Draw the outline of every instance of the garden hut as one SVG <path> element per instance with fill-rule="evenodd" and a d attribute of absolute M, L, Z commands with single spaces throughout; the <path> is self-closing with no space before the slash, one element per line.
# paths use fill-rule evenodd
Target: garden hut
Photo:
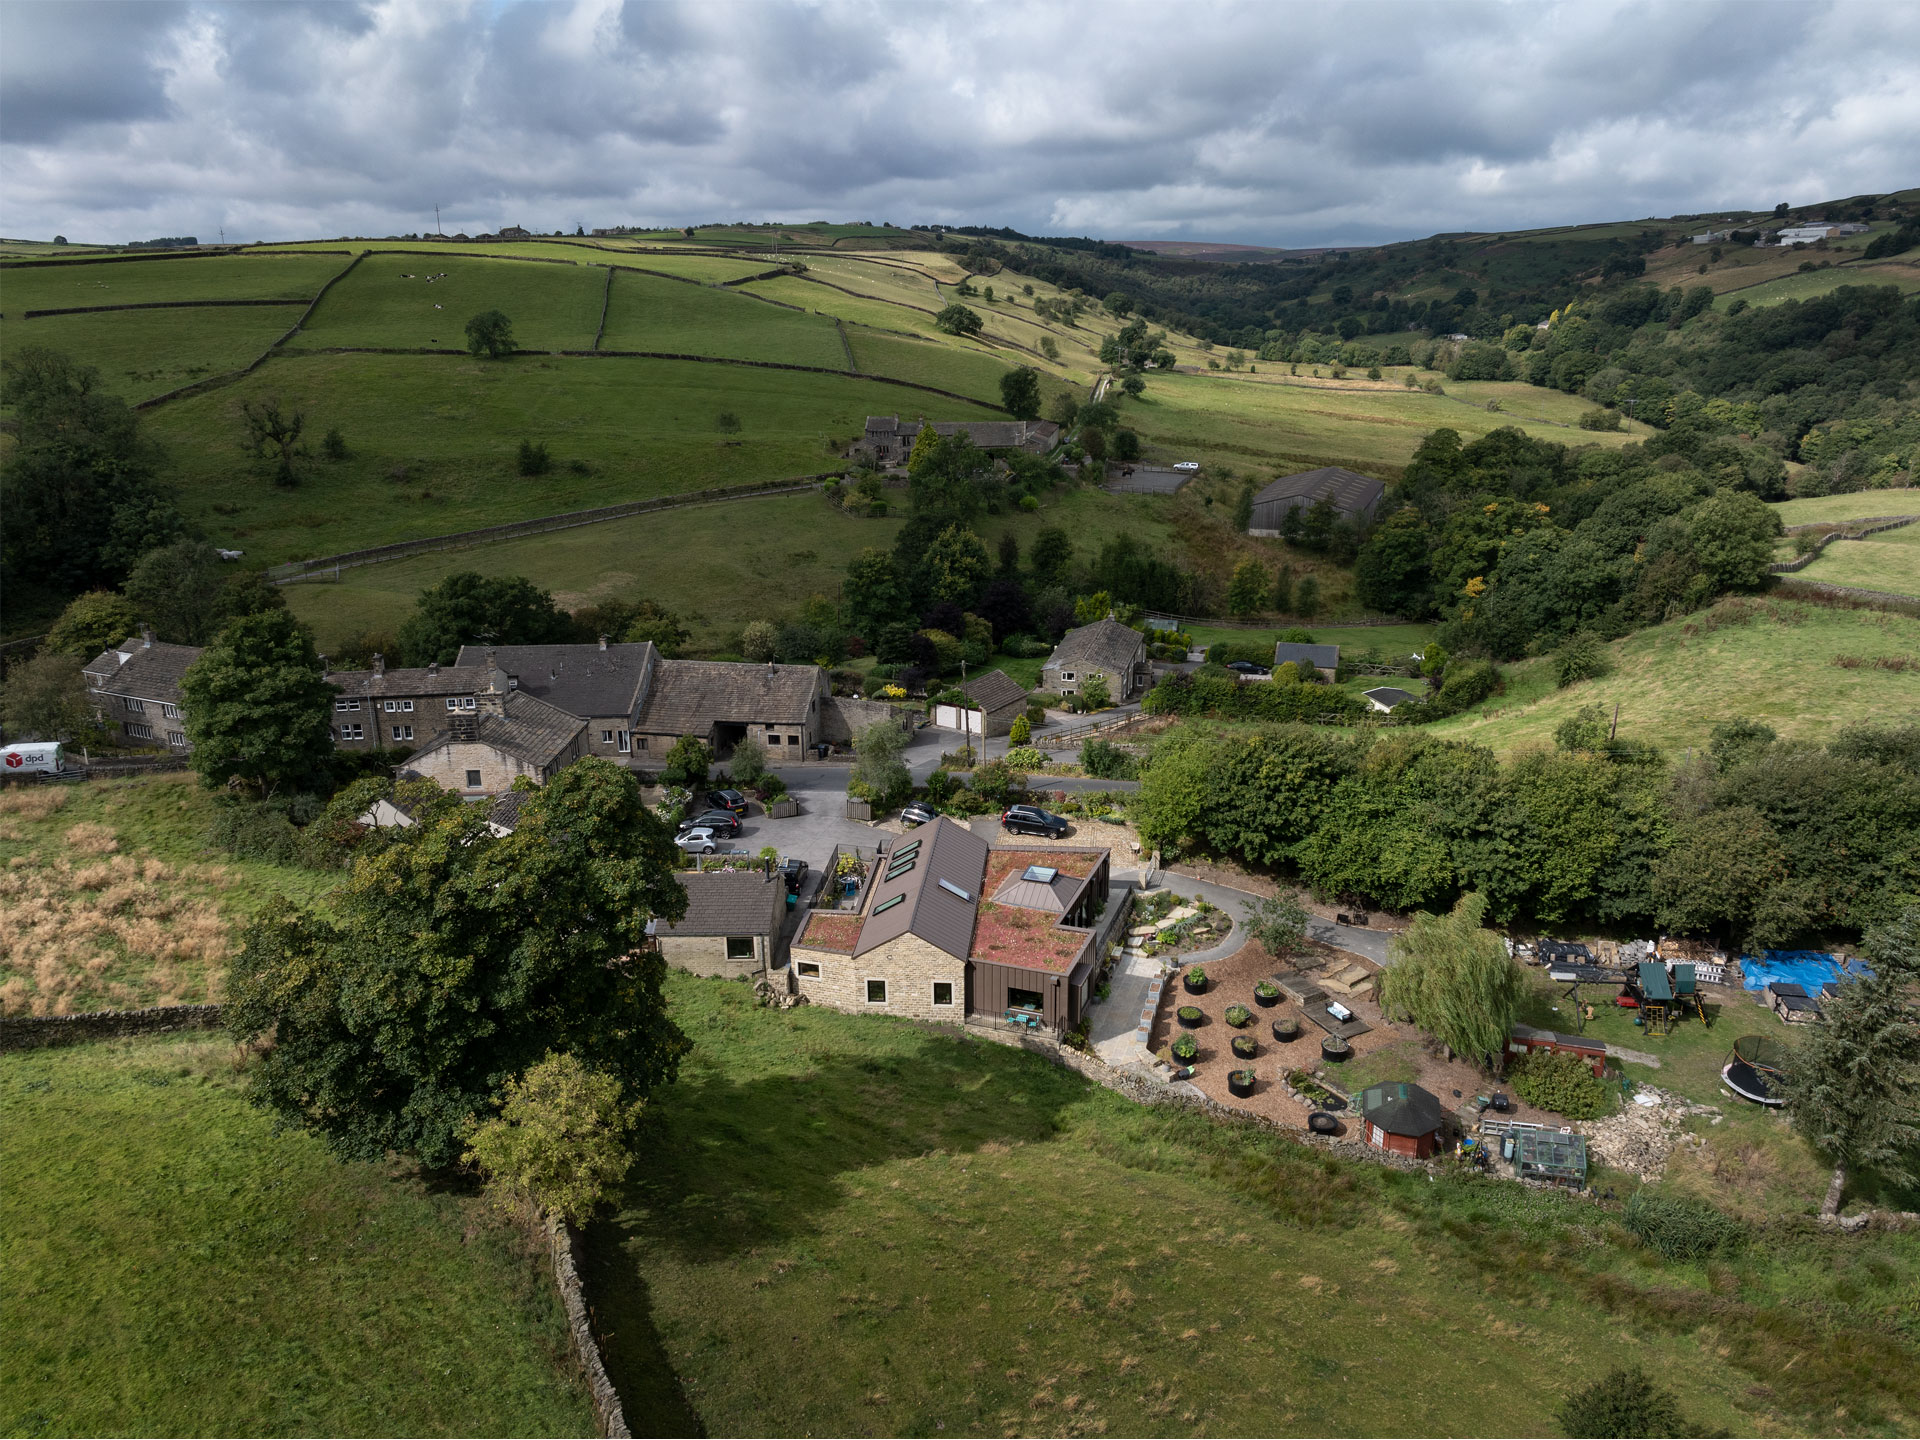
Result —
<path fill-rule="evenodd" d="M 1793 982 L 1774 981 L 1767 985 L 1768 1004 L 1783 1022 L 1792 1024 L 1813 1022 L 1822 1018 L 1819 1003 L 1808 994 L 1804 986 Z"/>
<path fill-rule="evenodd" d="M 1585 1063 L 1597 1078 L 1603 1074 L 1606 1061 L 1606 1047 L 1604 1042 L 1562 1032 L 1556 1032 L 1516 1023 L 1512 1028 L 1507 1048 L 1508 1057 L 1523 1057 L 1538 1051 L 1575 1055 Z"/>
<path fill-rule="evenodd" d="M 1359 1108 L 1364 1123 L 1367 1142 L 1376 1148 L 1417 1158 L 1427 1158 L 1440 1147 L 1445 1123 L 1445 1111 L 1439 1100 L 1429 1092 L 1414 1084 L 1397 1083 L 1372 1086 L 1361 1094 Z"/>

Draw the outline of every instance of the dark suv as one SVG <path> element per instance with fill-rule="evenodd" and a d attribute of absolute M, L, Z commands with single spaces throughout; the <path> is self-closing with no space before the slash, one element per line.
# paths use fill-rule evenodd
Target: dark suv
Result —
<path fill-rule="evenodd" d="M 681 827 L 683 831 L 696 827 L 708 827 L 716 834 L 731 838 L 738 835 L 741 829 L 740 819 L 733 811 L 724 809 L 710 809 L 688 819 Z"/>
<path fill-rule="evenodd" d="M 1035 834 L 1057 839 L 1067 836 L 1069 825 L 1065 819 L 1032 805 L 1013 805 L 1000 816 L 1002 826 L 1009 834 Z"/>
<path fill-rule="evenodd" d="M 707 792 L 704 802 L 708 807 L 726 810 L 741 816 L 748 814 L 749 804 L 743 793 L 735 789 L 722 789 Z"/>

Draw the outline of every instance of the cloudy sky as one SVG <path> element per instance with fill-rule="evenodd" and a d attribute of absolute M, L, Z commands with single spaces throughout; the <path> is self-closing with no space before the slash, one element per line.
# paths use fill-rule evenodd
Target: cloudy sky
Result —
<path fill-rule="evenodd" d="M 746 219 L 857 219 L 1009 225 L 1028 232 L 1315 245 L 1813 201 L 1920 184 L 1920 6 L 1910 3 L 1427 4 L 1181 3 L 718 3 L 714 0 L 426 0 L 199 3 L 195 0 L 0 0 L 0 234 L 108 242 L 179 233 L 234 241 L 430 229 L 437 202 L 447 232 Z"/>

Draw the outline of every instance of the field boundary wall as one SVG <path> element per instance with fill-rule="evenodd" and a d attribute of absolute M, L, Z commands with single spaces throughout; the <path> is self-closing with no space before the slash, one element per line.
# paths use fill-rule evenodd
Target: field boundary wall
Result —
<path fill-rule="evenodd" d="M 184 247 L 179 249 L 78 256 L 68 258 L 46 259 L 16 259 L 0 260 L 0 269 L 60 267 L 91 264 L 135 262 L 165 259 L 194 258 L 223 255 L 231 256 L 241 253 L 242 246 L 226 247 Z M 303 252 L 308 253 L 351 253 L 344 251 L 332 252 Z"/>
<path fill-rule="evenodd" d="M 1831 531 L 1817 540 L 1813 549 L 1806 554 L 1790 561 L 1770 563 L 1768 573 L 1777 574 L 1797 573 L 1818 559 L 1829 545 L 1837 541 L 1863 539 L 1875 534 L 1913 524 L 1920 516 L 1909 515 L 1896 517 L 1874 517 L 1865 521 L 1838 522 L 1850 526 L 1864 526 L 1864 528 Z M 1812 527 L 1799 526 L 1790 528 L 1787 533 L 1795 533 Z"/>
<path fill-rule="evenodd" d="M 133 1010 L 88 1012 L 55 1016 L 0 1016 L 0 1053 L 64 1046 L 101 1040 L 220 1028 L 224 1009 L 218 1004 L 145 1007 Z"/>
<path fill-rule="evenodd" d="M 1864 608 L 1889 609 L 1920 617 L 1920 597 L 1836 584 L 1822 581 L 1796 578 L 1776 593 L 1783 598 L 1799 598 L 1817 601 L 1824 597 L 1854 601 Z"/>
<path fill-rule="evenodd" d="M 613 1440 L 624 1440 L 631 1435 L 620 1397 L 609 1376 L 580 1277 L 580 1236 L 576 1227 L 550 1212 L 543 1219 L 555 1283 L 561 1300 L 572 1345 L 584 1377 L 601 1434 Z"/>
<path fill-rule="evenodd" d="M 145 302 L 111 305 L 39 309 L 22 311 L 20 316 L 22 320 L 68 315 L 144 310 L 195 308 L 248 307 L 310 305 L 309 299 L 224 299 Z"/>

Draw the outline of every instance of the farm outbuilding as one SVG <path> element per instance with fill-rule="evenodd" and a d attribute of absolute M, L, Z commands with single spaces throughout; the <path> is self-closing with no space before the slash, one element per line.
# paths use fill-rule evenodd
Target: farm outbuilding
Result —
<path fill-rule="evenodd" d="M 1360 1095 L 1358 1108 L 1364 1122 L 1367 1143 L 1377 1148 L 1417 1158 L 1429 1157 L 1440 1147 L 1447 1114 L 1438 1099 L 1419 1085 L 1396 1083 L 1371 1087 Z"/>
<path fill-rule="evenodd" d="M 1254 498 L 1248 535 L 1267 537 L 1280 536 L 1290 510 L 1307 510 L 1323 498 L 1329 501 L 1340 520 L 1354 520 L 1374 517 L 1385 494 L 1385 485 L 1380 481 L 1336 465 L 1278 478 L 1261 489 Z"/>
<path fill-rule="evenodd" d="M 1516 1023 L 1512 1028 L 1507 1048 L 1508 1057 L 1519 1057 L 1539 1052 L 1575 1055 L 1587 1064 L 1596 1078 L 1604 1073 L 1606 1058 L 1606 1046 L 1603 1042 L 1576 1035 L 1546 1030 Z"/>

